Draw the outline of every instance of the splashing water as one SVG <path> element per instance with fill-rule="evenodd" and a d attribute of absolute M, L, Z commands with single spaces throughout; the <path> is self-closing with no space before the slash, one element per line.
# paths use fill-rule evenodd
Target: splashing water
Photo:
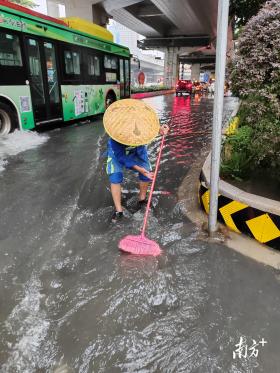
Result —
<path fill-rule="evenodd" d="M 27 131 L 21 131 L 17 130 L 12 133 L 5 136 L 0 137 L 0 172 L 4 170 L 8 162 L 5 158 L 12 156 L 27 150 L 32 149 L 38 146 L 44 144 L 48 140 L 49 136 L 45 134 L 39 134 L 35 132 Z"/>

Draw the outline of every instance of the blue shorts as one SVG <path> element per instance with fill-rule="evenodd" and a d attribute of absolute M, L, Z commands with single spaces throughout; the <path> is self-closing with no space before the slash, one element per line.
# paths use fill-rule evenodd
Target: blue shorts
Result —
<path fill-rule="evenodd" d="M 109 177 L 110 183 L 114 184 L 118 184 L 122 183 L 123 179 L 123 166 L 117 161 L 114 158 L 108 157 L 106 171 Z M 144 161 L 139 159 L 137 162 L 137 165 L 144 167 L 147 171 L 151 171 L 151 166 L 149 162 L 150 161 Z M 148 178 L 142 174 L 134 170 L 132 171 L 138 173 L 139 180 L 145 182 L 151 182 L 151 179 Z"/>

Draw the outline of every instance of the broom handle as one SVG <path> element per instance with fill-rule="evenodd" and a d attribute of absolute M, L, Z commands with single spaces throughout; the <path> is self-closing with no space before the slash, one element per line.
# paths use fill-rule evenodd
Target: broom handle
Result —
<path fill-rule="evenodd" d="M 142 239 L 144 237 L 147 224 L 148 217 L 151 203 L 153 193 L 156 179 L 159 167 L 161 156 L 165 138 L 165 134 L 164 136 L 163 134 L 160 147 L 157 159 L 154 175 L 151 187 L 147 204 L 144 219 L 143 226 L 141 234 Z"/>

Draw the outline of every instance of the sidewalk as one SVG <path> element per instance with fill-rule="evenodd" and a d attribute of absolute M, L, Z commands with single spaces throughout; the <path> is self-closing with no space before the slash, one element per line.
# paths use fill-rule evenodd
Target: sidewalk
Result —
<path fill-rule="evenodd" d="M 170 94 L 174 93 L 176 91 L 173 89 L 169 89 L 171 90 L 165 90 L 153 91 L 149 92 L 137 93 L 131 94 L 131 98 L 138 99 L 148 98 L 151 97 L 163 95 Z"/>

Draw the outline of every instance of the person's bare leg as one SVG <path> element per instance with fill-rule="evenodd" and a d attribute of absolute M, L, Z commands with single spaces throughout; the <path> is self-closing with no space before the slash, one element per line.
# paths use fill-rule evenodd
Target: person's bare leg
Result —
<path fill-rule="evenodd" d="M 117 212 L 121 212 L 123 211 L 121 203 L 121 184 L 111 184 L 111 191 L 115 207 L 115 208 Z"/>
<path fill-rule="evenodd" d="M 148 191 L 149 182 L 145 182 L 141 181 L 139 183 L 139 190 L 140 188 L 139 197 L 139 201 L 142 201 L 146 199 L 147 189 Z"/>

